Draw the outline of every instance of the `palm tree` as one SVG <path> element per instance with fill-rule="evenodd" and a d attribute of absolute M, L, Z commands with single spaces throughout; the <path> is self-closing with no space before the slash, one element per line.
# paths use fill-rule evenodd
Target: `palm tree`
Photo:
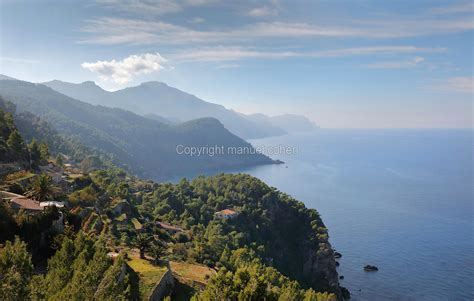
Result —
<path fill-rule="evenodd" d="M 37 201 L 42 202 L 52 199 L 57 189 L 54 185 L 51 177 L 43 173 L 42 172 L 35 180 L 32 184 L 28 192 L 27 191 L 27 196 L 32 198 Z"/>
<path fill-rule="evenodd" d="M 151 241 L 151 237 L 147 234 L 143 233 L 139 233 L 135 238 L 133 243 L 135 247 L 139 249 L 140 253 L 140 258 L 143 259 L 145 258 L 145 252 L 147 248 L 149 248 Z"/>

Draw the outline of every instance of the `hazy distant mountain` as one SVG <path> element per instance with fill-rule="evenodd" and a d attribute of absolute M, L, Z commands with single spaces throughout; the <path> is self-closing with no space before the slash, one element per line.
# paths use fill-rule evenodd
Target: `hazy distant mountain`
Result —
<path fill-rule="evenodd" d="M 251 148 L 250 144 L 226 130 L 220 122 L 213 118 L 205 118 L 191 121 L 178 125 L 168 125 L 152 119 L 144 117 L 122 109 L 95 106 L 66 96 L 44 85 L 12 80 L 0 80 L 0 96 L 16 104 L 19 112 L 30 111 L 49 122 L 58 131 L 66 136 L 75 138 L 85 145 L 112 154 L 117 160 L 129 166 L 139 175 L 156 178 L 193 172 L 202 172 L 215 169 L 222 169 L 273 163 L 271 159 L 262 155 L 225 155 L 210 156 L 206 155 L 193 157 L 178 155 L 176 151 L 176 145 L 193 146 L 212 146 L 216 145 Z"/>
<path fill-rule="evenodd" d="M 310 131 L 318 128 L 319 127 L 310 120 L 304 116 L 300 115 L 288 114 L 281 115 L 275 116 L 270 117 L 271 123 L 274 125 L 282 128 L 288 132 L 299 132 Z"/>
<path fill-rule="evenodd" d="M 269 116 L 259 113 L 255 114 L 248 115 L 244 114 L 239 114 L 243 117 L 257 125 L 258 127 L 263 128 L 270 129 L 273 134 L 272 136 L 283 135 L 287 133 L 288 131 L 280 127 L 273 124 L 271 118 Z"/>
<path fill-rule="evenodd" d="M 223 123 L 225 127 L 233 133 L 243 138 L 259 138 L 281 134 L 285 131 L 274 126 L 268 126 L 264 124 L 257 124 L 235 112 L 217 104 L 207 102 L 200 99 L 195 96 L 169 86 L 160 82 L 145 82 L 138 86 L 127 88 L 113 92 L 109 92 L 104 90 L 92 82 L 86 82 L 79 84 L 69 83 L 55 80 L 44 84 L 61 93 L 74 98 L 93 104 L 125 109 L 141 115 L 152 114 L 158 115 L 170 120 L 176 120 L 187 121 L 198 118 L 207 117 L 212 117 L 216 118 Z"/>
<path fill-rule="evenodd" d="M 1 74 L 0 75 L 0 80 L 15 80 L 17 79 Z"/>
<path fill-rule="evenodd" d="M 146 114 L 142 116 L 153 120 L 158 121 L 162 123 L 171 125 L 173 124 L 177 124 L 181 123 L 181 121 L 176 119 L 172 120 L 155 114 Z"/>
<path fill-rule="evenodd" d="M 274 116 L 269 116 L 262 114 L 253 114 L 249 115 L 243 115 L 247 118 L 257 124 L 263 124 L 268 127 L 273 127 L 276 129 L 280 129 L 283 133 L 288 132 L 288 133 L 295 132 L 300 132 L 311 131 L 318 128 L 314 123 L 304 116 L 300 115 L 295 115 L 289 114 Z"/>

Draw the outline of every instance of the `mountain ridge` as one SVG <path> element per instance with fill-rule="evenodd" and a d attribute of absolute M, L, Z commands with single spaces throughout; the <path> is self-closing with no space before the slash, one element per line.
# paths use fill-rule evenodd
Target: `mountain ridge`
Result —
<path fill-rule="evenodd" d="M 125 109 L 141 115 L 152 114 L 171 121 L 186 121 L 203 117 L 214 117 L 221 121 L 228 130 L 240 137 L 247 139 L 253 139 L 286 134 L 288 131 L 273 122 L 271 118 L 264 122 L 257 120 L 250 115 L 243 114 L 227 108 L 221 105 L 205 101 L 194 95 L 170 86 L 166 83 L 155 81 L 144 82 L 137 86 L 129 87 L 115 91 L 107 91 L 90 81 L 76 84 L 55 80 L 43 84 L 63 94 L 89 103 Z"/>
<path fill-rule="evenodd" d="M 277 163 L 268 157 L 261 155 L 234 156 L 228 155 L 212 157 L 208 156 L 194 157 L 177 155 L 176 148 L 177 144 L 196 146 L 217 145 L 246 147 L 253 148 L 250 144 L 233 134 L 223 127 L 220 121 L 214 118 L 202 118 L 183 125 L 170 125 L 121 109 L 102 106 L 96 106 L 66 96 L 44 85 L 20 81 L 0 80 L 0 95 L 17 105 L 18 111 L 26 111 L 33 112 L 53 125 L 55 129 L 66 135 L 77 138 L 85 145 L 112 154 L 120 161 L 131 167 L 135 173 L 145 177 L 157 179 L 194 172 L 204 172 L 210 170 L 220 170 L 265 164 Z"/>

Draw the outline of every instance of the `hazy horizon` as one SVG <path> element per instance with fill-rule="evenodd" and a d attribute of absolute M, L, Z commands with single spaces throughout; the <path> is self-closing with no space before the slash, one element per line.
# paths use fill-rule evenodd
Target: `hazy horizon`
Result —
<path fill-rule="evenodd" d="M 205 100 L 246 114 L 263 113 L 268 115 L 301 114 L 324 128 L 472 128 L 473 77 L 472 72 L 473 4 L 468 1 L 419 1 L 415 3 L 366 1 L 362 2 L 242 1 L 229 3 L 215 0 L 145 1 L 92 0 L 83 2 L 45 2 L 1 1 L 1 16 L 0 73 L 30 82 L 43 82 L 56 79 L 68 82 L 93 81 L 106 90 L 117 90 L 147 81 L 160 81 Z"/>

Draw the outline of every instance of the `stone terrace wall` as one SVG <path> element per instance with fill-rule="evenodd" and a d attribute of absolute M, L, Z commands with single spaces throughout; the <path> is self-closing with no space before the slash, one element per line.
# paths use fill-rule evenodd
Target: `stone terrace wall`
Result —
<path fill-rule="evenodd" d="M 171 269 L 168 266 L 168 269 L 154 288 L 153 291 L 148 300 L 151 301 L 159 301 L 163 299 L 163 298 L 171 293 L 173 288 L 175 284 L 175 280 L 172 273 Z"/>

